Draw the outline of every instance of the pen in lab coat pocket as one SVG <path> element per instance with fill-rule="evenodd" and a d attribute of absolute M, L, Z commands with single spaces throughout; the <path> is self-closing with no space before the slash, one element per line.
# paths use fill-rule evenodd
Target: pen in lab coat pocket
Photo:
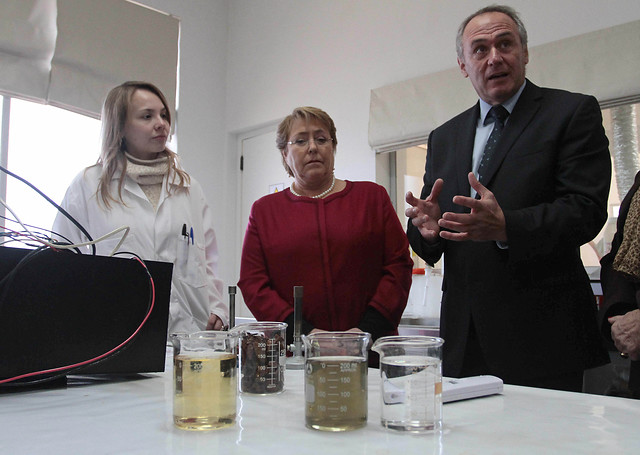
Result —
<path fill-rule="evenodd" d="M 178 263 L 179 267 L 186 267 L 188 259 L 189 253 L 189 236 L 186 223 L 183 225 L 181 234 L 184 240 L 185 240 L 184 247 L 180 247 L 178 253 Z M 184 248 L 184 250 L 181 249 Z"/>
<path fill-rule="evenodd" d="M 193 227 L 190 228 L 190 233 L 191 243 L 193 246 L 194 242 L 194 234 Z"/>
<path fill-rule="evenodd" d="M 187 233 L 187 228 L 186 224 L 183 224 L 182 231 L 182 235 L 185 239 L 188 245 L 189 239 L 189 237 Z"/>

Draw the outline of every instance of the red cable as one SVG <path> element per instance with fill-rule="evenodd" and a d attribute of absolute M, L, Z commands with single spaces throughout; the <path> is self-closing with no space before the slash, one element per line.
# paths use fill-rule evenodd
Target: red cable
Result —
<path fill-rule="evenodd" d="M 4 229 L 4 230 L 13 234 L 21 236 L 26 238 L 40 243 L 51 248 L 53 250 L 57 252 L 60 250 L 54 247 L 56 246 L 50 246 L 49 244 L 38 237 L 34 235 L 28 235 L 22 232 L 12 230 L 12 229 L 5 227 L 7 226 L 0 225 L 0 228 Z M 19 240 L 13 237 L 10 237 L 11 240 L 18 242 Z"/>

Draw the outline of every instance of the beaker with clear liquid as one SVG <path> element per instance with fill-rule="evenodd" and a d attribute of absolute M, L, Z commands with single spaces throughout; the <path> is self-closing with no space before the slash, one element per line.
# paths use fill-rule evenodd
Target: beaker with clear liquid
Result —
<path fill-rule="evenodd" d="M 312 334 L 302 336 L 305 348 L 305 423 L 308 428 L 317 430 L 338 432 L 357 429 L 365 426 L 367 422 L 368 398 L 367 390 L 368 356 L 368 348 L 371 337 L 369 333 L 363 332 L 317 332 Z"/>
<path fill-rule="evenodd" d="M 400 431 L 419 432 L 438 430 L 442 425 L 442 351 L 443 339 L 429 336 L 390 336 L 380 338 L 373 344 L 372 349 L 380 354 L 381 396 L 381 425 L 387 428 Z"/>
<path fill-rule="evenodd" d="M 238 325 L 232 331 L 239 334 L 239 366 L 240 374 L 239 389 L 241 393 L 264 395 L 281 393 L 284 389 L 284 374 L 286 367 L 286 333 L 287 323 L 281 322 L 256 322 Z"/>
<path fill-rule="evenodd" d="M 170 338 L 173 346 L 174 376 L 173 412 L 175 425 L 179 428 L 187 430 L 209 430 L 233 425 L 236 421 L 238 388 L 237 379 L 237 333 L 220 331 L 204 331 L 192 333 L 173 333 Z"/>

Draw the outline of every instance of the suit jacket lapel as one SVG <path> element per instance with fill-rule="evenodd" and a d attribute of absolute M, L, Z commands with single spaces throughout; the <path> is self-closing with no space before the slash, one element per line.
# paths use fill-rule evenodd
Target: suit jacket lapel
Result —
<path fill-rule="evenodd" d="M 504 159 L 514 145 L 518 138 L 534 117 L 540 107 L 540 102 L 541 92 L 540 88 L 527 80 L 526 85 L 511 114 L 503 131 L 502 136 L 487 169 L 486 178 L 487 186 L 490 186 L 493 177 L 501 165 Z"/>
<path fill-rule="evenodd" d="M 455 137 L 455 155 L 457 157 L 456 170 L 457 183 L 459 191 L 455 194 L 466 195 L 470 194 L 470 185 L 468 179 L 468 174 L 472 167 L 472 160 L 476 127 L 480 113 L 479 102 L 476 105 L 466 111 L 462 116 L 458 131 Z"/>

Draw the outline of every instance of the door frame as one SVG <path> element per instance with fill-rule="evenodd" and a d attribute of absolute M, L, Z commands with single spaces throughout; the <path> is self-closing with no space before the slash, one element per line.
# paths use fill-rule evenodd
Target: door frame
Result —
<path fill-rule="evenodd" d="M 244 173 L 240 168 L 243 158 L 243 144 L 245 140 L 260 136 L 270 132 L 275 132 L 281 120 L 277 120 L 239 133 L 235 137 L 236 161 L 238 167 L 239 177 L 237 180 L 236 193 L 238 196 L 236 199 L 236 217 L 235 224 L 236 228 L 235 237 L 235 249 L 234 253 L 236 258 L 238 280 L 240 271 L 242 248 L 246 227 L 243 223 L 242 217 L 243 199 L 243 185 Z M 236 317 L 252 317 L 251 313 L 244 302 L 241 292 L 237 287 L 235 300 L 236 304 Z"/>

